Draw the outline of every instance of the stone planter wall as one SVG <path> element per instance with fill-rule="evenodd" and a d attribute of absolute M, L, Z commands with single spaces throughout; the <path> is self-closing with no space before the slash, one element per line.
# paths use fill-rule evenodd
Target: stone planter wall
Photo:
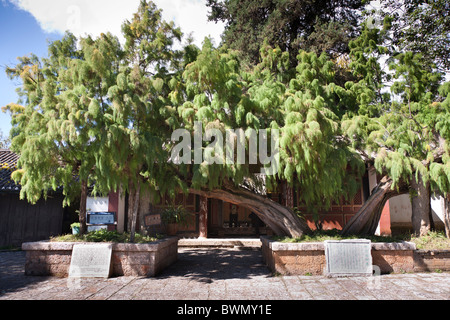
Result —
<path fill-rule="evenodd" d="M 172 237 L 148 244 L 127 244 L 117 243 L 113 244 L 112 259 L 112 276 L 154 276 L 173 263 L 177 260 L 178 244 L 178 237 Z M 66 277 L 68 276 L 73 246 L 78 243 L 61 242 L 41 242 L 23 243 L 22 250 L 26 251 L 25 275 L 36 276 L 49 276 Z"/>
<path fill-rule="evenodd" d="M 262 237 L 262 254 L 265 262 L 271 271 L 285 275 L 303 275 L 308 274 L 317 275 L 321 275 L 326 265 L 324 247 L 322 243 L 283 243 L 272 241 L 265 237 Z"/>
<path fill-rule="evenodd" d="M 416 249 L 416 244 L 409 242 L 403 242 L 399 243 L 372 243 L 372 264 L 378 266 L 382 274 L 392 273 L 413 272 L 414 270 L 414 252 Z"/>
<path fill-rule="evenodd" d="M 282 274 L 301 275 L 309 274 L 314 275 L 323 275 L 326 267 L 325 246 L 323 242 L 311 243 L 283 243 L 270 240 L 268 237 L 261 237 L 263 258 L 268 267 L 274 272 Z M 381 273 L 402 272 L 414 272 L 414 252 L 416 249 L 415 244 L 407 242 L 401 243 L 372 243 L 372 263 L 380 268 Z"/>
<path fill-rule="evenodd" d="M 427 272 L 427 271 L 431 272 L 440 271 L 450 271 L 450 250 L 417 250 L 414 254 L 414 270 L 418 272 Z"/>

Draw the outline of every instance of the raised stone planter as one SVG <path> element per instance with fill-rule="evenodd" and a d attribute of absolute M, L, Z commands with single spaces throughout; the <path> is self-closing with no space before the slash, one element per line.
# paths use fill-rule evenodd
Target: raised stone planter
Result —
<path fill-rule="evenodd" d="M 267 237 L 261 237 L 263 258 L 268 267 L 274 272 L 286 275 L 303 275 L 307 274 L 316 275 L 323 275 L 326 265 L 325 250 L 325 246 L 323 242 L 307 243 L 284 243 L 274 241 Z M 415 243 L 405 242 L 401 243 L 372 243 L 372 253 L 373 264 L 379 267 L 381 273 L 402 272 L 414 272 L 414 252 L 416 249 Z"/>
<path fill-rule="evenodd" d="M 112 276 L 147 276 L 151 277 L 156 275 L 177 260 L 178 248 L 178 237 L 172 237 L 147 244 L 136 244 L 114 243 L 112 251 Z M 26 251 L 25 274 L 32 276 L 47 276 L 68 277 L 73 245 L 78 244 L 74 242 L 55 242 L 44 241 L 40 242 L 23 243 L 22 250 Z"/>

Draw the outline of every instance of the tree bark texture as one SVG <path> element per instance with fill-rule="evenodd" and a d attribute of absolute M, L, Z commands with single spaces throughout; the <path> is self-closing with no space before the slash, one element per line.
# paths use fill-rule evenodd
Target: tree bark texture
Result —
<path fill-rule="evenodd" d="M 444 221 L 446 237 L 450 239 L 450 194 L 448 194 L 447 197 L 444 198 Z"/>
<path fill-rule="evenodd" d="M 199 223 L 199 238 L 207 238 L 207 234 L 208 214 L 208 199 L 205 197 L 200 197 L 200 202 Z"/>
<path fill-rule="evenodd" d="M 127 221 L 127 230 L 130 234 L 132 227 L 132 218 L 134 210 L 135 202 L 135 189 L 132 183 L 130 181 L 128 191 L 128 202 Z"/>
<path fill-rule="evenodd" d="M 190 189 L 188 192 L 209 198 L 214 198 L 248 208 L 252 211 L 279 236 L 300 237 L 311 232 L 311 231 L 306 222 L 296 215 L 291 209 L 261 195 L 255 193 L 241 187 L 223 187 L 225 188 L 209 191 Z"/>
<path fill-rule="evenodd" d="M 130 221 L 131 219 L 130 226 L 130 242 L 134 244 L 135 238 L 136 228 L 136 224 L 139 210 L 140 194 L 140 179 L 137 179 L 137 186 L 133 189 L 134 197 L 133 195 L 133 200 L 134 204 L 133 204 L 131 212 L 131 216 L 129 215 Z"/>
<path fill-rule="evenodd" d="M 80 234 L 83 235 L 87 233 L 87 216 L 86 211 L 87 195 L 87 191 L 88 187 L 87 184 L 87 180 L 83 180 L 82 182 L 81 180 L 81 188 L 80 203 L 79 214 L 80 230 Z"/>
<path fill-rule="evenodd" d="M 378 226 L 382 211 L 387 201 L 391 198 L 398 195 L 408 193 L 408 189 L 406 185 L 400 185 L 397 190 L 392 190 L 392 179 L 386 176 L 380 181 L 372 194 L 357 213 L 352 218 L 344 227 L 340 234 L 345 235 L 350 235 L 354 234 L 363 235 L 374 235 Z"/>
<path fill-rule="evenodd" d="M 418 236 L 423 236 L 427 234 L 431 229 L 430 218 L 431 209 L 430 204 L 430 199 L 429 184 L 424 185 L 422 177 L 420 173 L 418 173 L 418 180 L 414 177 L 411 181 L 411 186 L 415 192 L 414 196 L 411 198 L 412 210 L 412 221 L 413 233 Z"/>

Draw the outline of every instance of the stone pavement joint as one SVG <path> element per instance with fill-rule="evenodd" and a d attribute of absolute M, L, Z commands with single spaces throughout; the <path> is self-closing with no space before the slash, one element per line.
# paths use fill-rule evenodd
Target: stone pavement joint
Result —
<path fill-rule="evenodd" d="M 24 275 L 25 252 L 0 252 L 0 300 L 450 300 L 450 273 L 432 273 L 392 274 L 373 277 L 356 277 L 328 278 L 324 276 L 274 276 L 264 264 L 260 250 L 242 250 L 238 247 L 230 248 L 196 248 L 180 247 L 178 261 L 154 278 L 136 277 L 118 277 L 106 279 L 79 279 L 48 277 L 32 277 Z"/>

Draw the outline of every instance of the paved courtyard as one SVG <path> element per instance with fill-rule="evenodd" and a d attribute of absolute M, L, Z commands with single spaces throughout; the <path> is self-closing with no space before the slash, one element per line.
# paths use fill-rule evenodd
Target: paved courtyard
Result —
<path fill-rule="evenodd" d="M 238 248 L 214 249 L 196 248 L 179 248 L 179 260 L 156 278 L 117 277 L 108 279 L 63 279 L 52 277 L 28 277 L 24 275 L 25 252 L 0 252 L 0 300 L 174 300 L 450 300 L 450 273 L 426 273 L 385 275 L 368 278 L 361 277 L 331 278 L 320 276 L 273 276 L 263 263 L 260 250 L 243 250 Z"/>

